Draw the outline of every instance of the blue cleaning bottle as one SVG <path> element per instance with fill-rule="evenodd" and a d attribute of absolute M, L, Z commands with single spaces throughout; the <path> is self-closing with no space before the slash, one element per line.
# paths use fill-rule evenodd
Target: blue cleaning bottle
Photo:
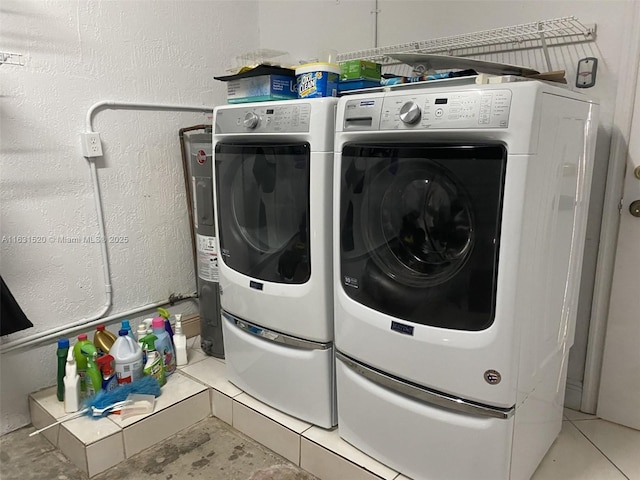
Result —
<path fill-rule="evenodd" d="M 164 318 L 158 317 L 154 318 L 152 323 L 153 333 L 157 338 L 155 342 L 155 347 L 160 356 L 162 357 L 165 371 L 165 377 L 170 375 L 176 370 L 176 364 L 175 351 L 170 337 L 165 328 Z"/>
<path fill-rule="evenodd" d="M 160 317 L 164 320 L 165 328 L 173 344 L 173 339 L 174 333 L 169 319 L 170 317 L 169 311 L 163 308 L 158 308 L 158 312 Z"/>
<path fill-rule="evenodd" d="M 128 319 L 124 319 L 122 322 L 121 326 L 121 330 L 127 330 L 127 335 L 131 337 L 135 342 L 136 340 L 134 334 L 130 325 L 130 321 Z"/>

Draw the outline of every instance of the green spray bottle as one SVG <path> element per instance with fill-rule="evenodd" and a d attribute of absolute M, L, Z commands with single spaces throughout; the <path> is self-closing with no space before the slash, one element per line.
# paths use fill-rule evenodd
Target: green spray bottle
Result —
<path fill-rule="evenodd" d="M 160 386 L 166 385 L 166 378 L 162 356 L 156 351 L 155 342 L 158 337 L 153 334 L 149 334 L 140 339 L 140 343 L 144 352 L 145 350 L 147 359 L 143 369 L 143 375 L 150 375 L 157 379 Z"/>
<path fill-rule="evenodd" d="M 80 334 L 77 338 L 78 340 L 73 348 L 73 353 L 75 360 L 77 368 L 77 373 L 80 378 L 80 399 L 82 400 L 87 396 L 86 391 L 86 383 L 85 379 L 87 366 L 86 357 L 81 351 L 82 346 L 92 343 L 87 339 L 87 334 Z"/>
<path fill-rule="evenodd" d="M 98 367 L 96 361 L 98 355 L 97 350 L 92 343 L 88 343 L 81 346 L 81 353 L 86 358 L 87 366 L 85 379 L 86 387 L 86 393 L 87 397 L 91 397 L 100 391 L 102 387 L 102 376 Z"/>

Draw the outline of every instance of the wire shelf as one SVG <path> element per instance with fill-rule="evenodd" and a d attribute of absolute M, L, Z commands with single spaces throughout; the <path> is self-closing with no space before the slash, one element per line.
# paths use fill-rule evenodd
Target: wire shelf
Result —
<path fill-rule="evenodd" d="M 0 65 L 6 64 L 9 65 L 15 65 L 24 66 L 24 62 L 23 55 L 21 54 L 4 52 L 0 52 Z"/>
<path fill-rule="evenodd" d="M 460 57 L 492 54 L 517 50 L 541 48 L 545 50 L 545 55 L 548 46 L 553 46 L 595 41 L 596 25 L 587 26 L 578 21 L 576 17 L 570 16 L 465 34 L 407 43 L 339 54 L 336 59 L 340 62 L 357 59 L 374 61 L 383 65 L 397 65 L 398 61 L 388 55 L 399 53 L 423 53 L 453 55 Z"/>

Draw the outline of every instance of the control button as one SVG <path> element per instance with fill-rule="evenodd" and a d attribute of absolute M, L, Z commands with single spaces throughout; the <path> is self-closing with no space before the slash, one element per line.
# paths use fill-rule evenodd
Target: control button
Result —
<path fill-rule="evenodd" d="M 248 112 L 245 116 L 243 123 L 246 128 L 253 129 L 257 126 L 259 121 L 259 117 L 254 113 L 252 112 Z"/>
<path fill-rule="evenodd" d="M 401 121 L 406 124 L 414 124 L 420 119 L 421 115 L 421 111 L 419 107 L 416 103 L 412 101 L 408 101 L 401 107 L 399 116 Z"/>
<path fill-rule="evenodd" d="M 443 116 L 444 112 L 445 111 L 441 108 L 439 108 L 435 110 L 435 114 L 436 118 L 439 118 Z"/>

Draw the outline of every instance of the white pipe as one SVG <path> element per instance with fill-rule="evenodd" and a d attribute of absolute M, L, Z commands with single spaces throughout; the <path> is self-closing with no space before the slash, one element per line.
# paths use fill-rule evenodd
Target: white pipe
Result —
<path fill-rule="evenodd" d="M 131 102 L 110 101 L 102 101 L 96 103 L 89 108 L 86 117 L 86 127 L 88 133 L 93 132 L 92 121 L 95 111 L 106 108 L 115 109 L 145 110 L 164 111 L 190 111 L 213 112 L 213 107 L 207 106 L 196 106 L 190 105 L 168 104 L 142 103 Z"/>
<path fill-rule="evenodd" d="M 160 307 L 196 298 L 197 294 L 195 293 L 188 296 L 184 296 L 179 299 L 172 302 L 165 300 L 159 301 L 106 317 L 86 319 L 66 325 L 60 328 L 52 329 L 14 342 L 10 342 L 2 345 L 2 354 L 18 349 L 42 343 L 59 338 L 63 333 L 66 335 L 75 331 L 87 329 L 100 324 L 108 324 L 113 321 L 117 320 Z"/>
<path fill-rule="evenodd" d="M 597 261 L 586 357 L 581 404 L 581 411 L 596 414 L 609 310 L 620 219 L 620 204 L 623 194 L 624 177 L 626 169 L 629 141 L 632 126 L 634 101 L 640 66 L 640 29 L 634 28 L 640 20 L 640 3 L 634 3 L 626 24 L 628 28 L 622 38 L 625 50 L 620 58 L 625 59 L 618 83 L 608 169 L 605 192 L 603 215 Z"/>
<path fill-rule="evenodd" d="M 373 48 L 378 48 L 378 27 L 379 13 L 380 11 L 378 7 L 378 0 L 374 0 L 373 11 L 371 12 L 373 15 Z"/>
<path fill-rule="evenodd" d="M 109 317 L 103 317 L 111 308 L 113 301 L 112 287 L 110 276 L 110 266 L 106 241 L 101 241 L 101 255 L 106 298 L 102 308 L 99 312 L 88 318 L 83 319 L 52 329 L 34 334 L 17 340 L 4 343 L 0 346 L 2 354 L 16 349 L 45 341 L 59 335 L 65 334 L 86 326 L 91 326 L 96 323 L 105 323 Z M 212 112 L 214 107 L 167 104 L 141 103 L 112 101 L 102 101 L 96 103 L 89 108 L 86 115 L 86 127 L 87 133 L 93 132 L 92 121 L 97 111 L 105 108 L 118 109 L 136 109 L 162 111 L 191 111 Z M 102 203 L 96 165 L 94 159 L 88 158 L 90 168 L 100 239 L 106 239 L 106 235 Z M 123 314 L 119 314 L 118 318 L 151 308 L 157 304 L 151 304 Z M 164 305 L 169 302 L 163 302 L 157 305 Z"/>

